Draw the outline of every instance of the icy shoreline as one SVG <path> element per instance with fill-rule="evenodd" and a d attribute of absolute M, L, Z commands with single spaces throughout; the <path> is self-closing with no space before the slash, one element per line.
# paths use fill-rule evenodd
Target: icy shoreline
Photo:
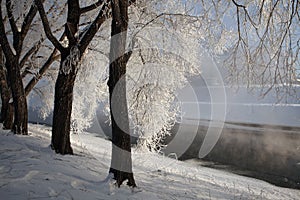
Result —
<path fill-rule="evenodd" d="M 3 199 L 58 199 L 151 199 L 300 199 L 300 191 L 278 187 L 257 179 L 249 178 L 218 170 L 199 166 L 195 163 L 187 163 L 152 154 L 141 154 L 137 152 L 134 153 L 134 170 L 138 186 L 143 190 L 137 193 L 132 193 L 130 189 L 124 186 L 119 189 L 114 188 L 108 183 L 103 182 L 107 176 L 109 162 L 110 142 L 91 134 L 85 133 L 81 135 L 72 135 L 72 142 L 76 155 L 74 156 L 64 156 L 58 155 L 51 151 L 49 146 L 50 140 L 49 136 L 51 132 L 49 127 L 38 125 L 29 125 L 30 132 L 30 136 L 20 136 L 14 135 L 6 131 L 1 131 L 0 136 L 0 194 Z"/>

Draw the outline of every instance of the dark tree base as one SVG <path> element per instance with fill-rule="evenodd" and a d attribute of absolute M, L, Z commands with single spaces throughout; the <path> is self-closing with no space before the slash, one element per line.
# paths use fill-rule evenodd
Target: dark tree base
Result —
<path fill-rule="evenodd" d="M 7 78 L 12 94 L 14 109 L 14 121 L 12 129 L 12 131 L 16 134 L 28 135 L 28 117 L 27 102 L 25 94 L 25 92 L 22 79 L 20 72 L 19 60 L 19 56 L 12 56 L 11 58 L 7 58 L 6 63 L 7 74 Z"/>
<path fill-rule="evenodd" d="M 69 154 L 73 155 L 73 151 L 71 147 L 70 136 L 71 119 L 71 115 L 73 99 L 73 92 L 76 76 L 76 65 L 72 65 L 70 73 L 63 73 L 64 62 L 68 57 L 70 53 L 69 51 L 62 51 L 61 54 L 60 72 L 58 74 L 55 86 L 55 92 L 54 109 L 53 116 L 52 135 L 51 144 L 56 153 L 63 154 L 61 155 Z"/>
<path fill-rule="evenodd" d="M 131 53 L 126 54 L 126 38 L 128 26 L 128 1 L 122 0 L 115 1 L 113 0 L 111 5 L 112 9 L 111 37 L 110 52 L 109 80 L 108 82 L 110 98 L 110 107 L 112 126 L 112 155 L 110 173 L 112 173 L 118 187 L 125 181 L 128 180 L 127 185 L 131 187 L 136 187 L 135 181 L 133 176 L 132 169 L 131 148 L 129 123 L 126 93 L 126 80 L 125 76 L 126 72 L 126 66 L 131 54 Z"/>
<path fill-rule="evenodd" d="M 72 146 L 69 146 L 65 148 L 60 148 L 59 146 L 55 147 L 52 143 L 51 145 L 51 149 L 55 151 L 55 153 L 65 155 L 74 155 L 73 150 L 71 147 Z"/>
<path fill-rule="evenodd" d="M 12 130 L 13 126 L 13 122 L 14 108 L 12 104 L 7 104 L 9 105 L 5 108 L 3 108 L 1 112 L 3 112 L 3 122 L 2 120 L 3 125 L 3 129 L 6 130 Z"/>
<path fill-rule="evenodd" d="M 119 188 L 123 183 L 124 181 L 128 180 L 127 185 L 131 187 L 136 187 L 136 185 L 133 175 L 133 173 L 130 173 L 121 171 L 111 168 L 110 168 L 109 172 L 114 174 L 114 178 L 112 179 L 116 180 L 116 183 Z"/>

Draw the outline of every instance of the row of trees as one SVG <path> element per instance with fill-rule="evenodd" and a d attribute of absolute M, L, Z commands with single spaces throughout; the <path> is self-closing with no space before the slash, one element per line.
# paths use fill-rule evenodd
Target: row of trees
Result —
<path fill-rule="evenodd" d="M 37 60 L 46 57 L 49 51 L 52 47 L 48 46 L 43 35 L 40 34 L 40 28 L 39 20 L 36 15 L 37 13 L 37 8 L 26 1 L 21 3 L 12 1 L 7 1 L 3 4 L 1 0 L 1 15 L 2 17 L 0 21 L 1 47 L 1 53 L 4 57 L 1 60 L 1 67 L 0 71 L 1 75 L 1 97 L 2 103 L 1 120 L 5 129 L 11 129 L 17 134 L 28 134 L 27 125 L 27 107 L 26 98 L 30 92 L 42 77 L 53 62 L 59 58 L 55 51 L 47 58 L 42 66 L 38 66 Z M 36 67 L 41 69 L 30 79 L 27 75 L 32 74 Z M 54 4 L 48 4 L 49 8 L 49 11 L 56 9 L 57 5 L 53 3 Z M 61 6 L 57 11 L 63 12 L 65 10 L 65 6 Z M 59 17 L 55 17 L 51 20 L 56 21 Z M 41 56 L 40 51 L 45 53 Z M 4 4 L 6 9 L 2 9 Z M 62 28 L 57 28 L 56 32 Z M 62 14 L 58 12 L 58 16 Z M 23 83 L 27 83 L 25 87 Z"/>
<path fill-rule="evenodd" d="M 73 90 L 76 77 L 82 57 L 89 44 L 94 37 L 104 21 L 111 17 L 111 10 L 114 11 L 112 17 L 112 36 L 121 33 L 122 37 L 112 42 L 111 55 L 124 55 L 126 44 L 126 34 L 128 23 L 128 1 L 113 1 L 111 2 L 99 1 L 88 6 L 81 8 L 78 0 L 69 0 L 67 4 L 67 17 L 61 39 L 57 39 L 54 35 L 47 14 L 55 14 L 50 12 L 51 8 L 46 12 L 42 1 L 38 0 L 34 1 L 22 23 L 21 30 L 18 26 L 18 20 L 15 20 L 14 13 L 14 4 L 19 2 L 5 1 L 6 8 L 6 12 L 12 34 L 12 47 L 10 44 L 9 33 L 6 32 L 6 20 L 1 17 L 0 23 L 1 41 L 1 70 L 2 118 L 4 124 L 4 128 L 11 129 L 17 134 L 28 135 L 28 116 L 26 96 L 57 57 L 56 53 L 59 52 L 60 58 L 60 65 L 55 87 L 55 97 L 53 119 L 53 125 L 51 146 L 57 153 L 66 154 L 73 154 L 70 142 L 71 112 L 72 110 Z M 35 17 L 37 12 L 39 12 L 45 34 L 47 38 L 53 44 L 54 49 L 44 65 L 39 71 L 38 77 L 34 77 L 28 84 L 24 89 L 21 70 L 25 62 L 34 53 L 29 51 L 36 51 L 37 46 L 33 47 L 20 59 L 22 53 L 24 41 Z M 117 58 L 111 65 L 111 70 L 110 87 L 112 91 L 119 78 L 127 71 L 125 69 L 129 56 L 126 61 L 122 58 Z M 127 150 L 130 150 L 130 138 L 117 126 L 113 126 L 114 138 L 113 143 L 122 147 L 125 140 Z M 89 25 L 81 33 L 79 30 L 80 17 L 86 13 L 100 7 L 99 13 Z M 120 186 L 124 180 L 129 179 L 131 187 L 135 185 L 132 173 L 124 172 L 112 167 L 110 171 L 112 173 Z M 126 91 L 123 91 L 123 96 L 119 98 L 124 102 L 120 108 L 126 108 L 126 99 L 123 98 Z M 113 154 L 112 164 L 117 159 L 118 155 Z M 68 43 L 64 46 L 60 41 L 64 38 Z M 125 162 L 132 162 L 126 158 L 123 158 Z M 128 116 L 125 112 L 124 119 L 127 115 L 127 124 L 128 122 Z M 0 13 L 2 17 L 2 7 L 0 7 Z M 14 111 L 14 116 L 12 116 L 12 108 Z M 19 13 L 21 19 L 23 13 Z M 122 50 L 116 53 L 116 49 Z"/>
<path fill-rule="evenodd" d="M 107 83 L 109 90 L 113 148 L 110 172 L 114 174 L 118 187 L 127 179 L 130 186 L 135 186 L 132 170 L 129 117 L 132 121 L 134 131 L 141 135 L 143 139 L 142 144 L 155 147 L 171 126 L 176 116 L 177 109 L 170 108 L 176 96 L 175 91 L 186 83 L 188 76 L 197 74 L 202 64 L 197 59 L 203 48 L 216 58 L 226 56 L 225 63 L 233 77 L 246 77 L 247 84 L 257 83 L 266 86 L 266 92 L 280 83 L 291 88 L 299 61 L 299 4 L 299 0 L 279 1 L 258 0 L 246 1 L 223 1 L 219 0 L 207 1 L 166 1 L 104 0 L 80 2 L 79 0 L 68 0 L 65 5 L 56 1 L 30 0 L 22 2 L 10 0 L 0 1 L 0 58 L 1 98 L 2 102 L 1 119 L 4 128 L 11 129 L 17 134 L 28 134 L 27 122 L 28 116 L 26 97 L 55 61 L 59 61 L 55 86 L 52 136 L 51 145 L 55 152 L 62 154 L 73 154 L 70 138 L 74 88 L 78 72 L 85 69 L 84 56 L 89 48 L 91 54 L 96 50 L 91 48 L 92 41 L 99 41 L 101 53 L 109 55 L 108 62 L 109 66 Z M 107 40 L 98 35 L 101 27 L 111 20 L 111 24 L 109 42 L 109 52 L 104 44 Z M 133 83 L 126 82 L 125 75 L 130 76 Z M 105 29 L 100 32 L 110 32 Z M 116 97 L 118 103 L 113 103 Z M 155 67 L 148 66 L 155 63 Z"/>

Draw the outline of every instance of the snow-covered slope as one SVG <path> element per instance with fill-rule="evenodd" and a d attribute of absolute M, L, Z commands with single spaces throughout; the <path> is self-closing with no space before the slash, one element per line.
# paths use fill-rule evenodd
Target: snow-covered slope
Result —
<path fill-rule="evenodd" d="M 72 135 L 72 142 L 76 155 L 72 156 L 64 156 L 55 154 L 49 147 L 50 139 L 50 128 L 38 125 L 30 125 L 30 136 L 22 136 L 14 135 L 7 131 L 0 131 L 0 199 L 6 200 L 13 199 L 87 199 L 160 199 L 300 199 L 300 191 L 277 187 L 266 182 L 200 166 L 195 162 L 183 162 L 157 155 L 138 152 L 134 151 L 133 160 L 136 181 L 141 191 L 132 191 L 126 185 L 117 190 L 107 177 L 110 160 L 110 142 L 91 134 L 87 133 L 79 135 Z"/>

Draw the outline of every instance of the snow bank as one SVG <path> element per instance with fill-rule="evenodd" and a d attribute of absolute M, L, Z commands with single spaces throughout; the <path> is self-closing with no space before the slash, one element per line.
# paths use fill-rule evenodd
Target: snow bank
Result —
<path fill-rule="evenodd" d="M 126 185 L 117 190 L 106 177 L 108 173 L 110 150 L 110 142 L 103 139 L 87 133 L 79 135 L 72 135 L 72 142 L 76 155 L 72 156 L 64 156 L 56 154 L 49 148 L 51 128 L 45 126 L 35 125 L 29 125 L 30 136 L 22 136 L 14 135 L 6 131 L 0 131 L 0 193 L 1 199 L 16 199 L 20 200 L 25 199 L 142 199 L 236 199 L 300 199 L 300 191 L 277 187 L 260 180 L 252 179 L 213 169 L 202 167 L 196 162 L 186 163 L 153 154 L 144 154 L 140 152 L 134 152 L 133 158 L 135 177 L 138 185 L 141 189 L 141 192 L 131 191 Z"/>

